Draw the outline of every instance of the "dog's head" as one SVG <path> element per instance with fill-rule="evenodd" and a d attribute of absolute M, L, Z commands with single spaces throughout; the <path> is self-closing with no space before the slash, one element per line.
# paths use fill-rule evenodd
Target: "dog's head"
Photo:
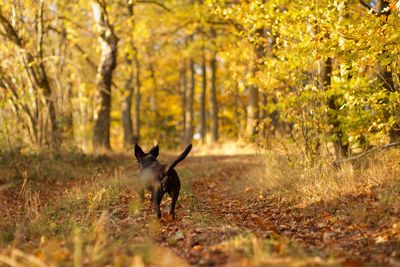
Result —
<path fill-rule="evenodd" d="M 155 159 L 158 157 L 159 153 L 159 148 L 158 144 L 152 148 L 150 150 L 148 153 L 145 153 L 139 145 L 135 144 L 135 156 L 139 164 L 139 168 L 143 168 L 152 164 L 151 163 L 158 161 Z"/>

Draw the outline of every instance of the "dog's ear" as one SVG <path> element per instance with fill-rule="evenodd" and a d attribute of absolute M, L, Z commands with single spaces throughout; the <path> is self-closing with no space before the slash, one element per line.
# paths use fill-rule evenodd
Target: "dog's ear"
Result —
<path fill-rule="evenodd" d="M 157 158 L 159 154 L 159 148 L 158 144 L 152 148 L 149 152 L 149 154 L 150 154 L 155 158 Z"/>
<path fill-rule="evenodd" d="M 134 148 L 135 156 L 138 160 L 139 159 L 143 157 L 144 153 L 142 149 L 139 145 L 135 144 L 135 150 Z"/>

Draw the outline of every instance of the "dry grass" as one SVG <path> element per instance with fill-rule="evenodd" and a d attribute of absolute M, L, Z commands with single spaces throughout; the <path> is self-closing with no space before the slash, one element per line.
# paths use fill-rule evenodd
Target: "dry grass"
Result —
<path fill-rule="evenodd" d="M 251 234 L 242 234 L 244 235 L 239 235 L 216 246 L 216 248 L 225 250 L 233 254 L 245 255 L 245 260 L 242 259 L 242 266 L 296 266 L 300 267 L 311 266 L 341 266 L 342 261 L 341 259 L 327 258 L 321 255 L 316 251 L 314 255 L 309 252 L 304 251 L 300 246 L 289 239 L 285 238 L 279 238 L 261 239 Z M 228 262 L 227 266 L 237 266 L 237 264 L 229 264 Z"/>
<path fill-rule="evenodd" d="M 68 160 L 50 160 L 45 158 L 23 159 L 16 161 L 17 167 L 25 171 L 18 178 L 15 173 L 7 178 L 7 182 L 13 184 L 11 188 L 6 188 L 3 192 L 11 190 L 17 194 L 21 205 L 17 226 L 12 225 L 14 217 L 8 216 L 9 223 L 0 225 L 5 231 L 0 234 L 0 265 L 17 266 L 149 266 L 184 266 L 185 262 L 170 250 L 159 246 L 159 237 L 166 227 L 153 220 L 141 221 L 147 205 L 142 206 L 133 188 L 136 169 L 127 171 L 122 167 L 132 161 L 128 158 L 122 161 L 118 158 L 96 157 L 90 158 L 86 156 Z M 355 196 L 363 194 L 377 194 L 384 209 L 400 207 L 399 196 L 400 188 L 399 151 L 394 150 L 379 154 L 365 161 L 362 167 L 346 164 L 336 170 L 327 159 L 311 165 L 305 164 L 297 154 L 288 155 L 281 151 L 276 150 L 264 154 L 265 164 L 258 168 L 259 160 L 246 162 L 242 157 L 236 164 L 249 165 L 254 171 L 247 177 L 241 177 L 240 182 L 248 181 L 253 190 L 267 191 L 281 201 L 306 207 L 321 201 L 333 201 L 344 196 Z M 200 168 L 182 168 L 179 173 L 185 177 L 180 202 L 183 206 L 179 207 L 181 213 L 185 209 L 191 210 L 190 216 L 182 216 L 181 224 L 198 229 L 219 229 L 224 236 L 224 242 L 215 244 L 215 249 L 233 257 L 232 264 L 243 263 L 244 266 L 334 266 L 341 263 L 339 259 L 334 260 L 324 255 L 304 250 L 289 238 L 279 236 L 263 239 L 255 236 L 247 231 L 223 231 L 224 220 L 215 216 L 196 196 L 192 183 L 200 183 L 207 177 L 220 178 L 220 174 L 230 177 L 228 181 L 234 183 L 230 172 L 219 171 L 220 165 L 232 164 L 233 157 L 222 157 L 218 161 L 207 159 L 214 164 Z M 352 217 L 361 218 L 360 213 L 365 211 L 354 209 Z M 54 188 L 58 190 L 52 195 L 46 192 Z M 177 247 L 166 239 L 170 246 Z M 206 157 L 199 157 L 198 162 Z M 45 187 L 51 185 L 51 189 Z"/>
<path fill-rule="evenodd" d="M 5 173 L 3 182 L 10 186 L 0 188 L 5 193 L 2 197 L 8 201 L 16 196 L 15 202 L 21 207 L 7 207 L 9 211 L 0 210 L 0 215 L 7 215 L 4 220 L 0 220 L 0 266 L 125 266 L 185 266 L 185 262 L 169 250 L 159 247 L 154 243 L 161 231 L 159 223 L 152 219 L 145 228 L 136 217 L 143 214 L 143 208 L 135 191 L 136 164 L 132 156 L 109 154 L 105 155 L 65 155 L 60 158 L 49 158 L 44 155 L 23 156 L 19 155 L 14 158 L 8 158 L 0 163 L 0 174 Z"/>
<path fill-rule="evenodd" d="M 269 190 L 273 194 L 281 200 L 306 206 L 319 201 L 330 201 L 348 195 L 356 196 L 362 194 L 369 194 L 385 188 L 388 195 L 399 195 L 400 171 L 400 150 L 395 150 L 383 152 L 372 156 L 354 164 L 349 163 L 345 163 L 338 167 L 332 166 L 332 160 L 327 158 L 321 159 L 312 165 L 302 161 L 301 155 L 292 154 L 288 156 L 285 151 L 273 150 L 265 153 L 265 164 L 263 168 L 258 169 L 253 172 L 252 176 L 256 182 L 261 188 Z"/>

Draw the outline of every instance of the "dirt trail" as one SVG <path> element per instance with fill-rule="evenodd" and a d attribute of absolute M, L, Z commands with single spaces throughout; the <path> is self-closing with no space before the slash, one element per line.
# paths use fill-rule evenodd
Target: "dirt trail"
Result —
<path fill-rule="evenodd" d="M 179 167 L 196 171 L 200 166 L 202 170 L 183 182 L 188 184 L 196 203 L 195 208 L 190 207 L 189 198 L 181 197 L 176 223 L 171 225 L 164 224 L 159 242 L 164 245 L 173 248 L 178 255 L 184 257 L 192 264 L 209 265 L 218 265 L 243 263 L 243 253 L 238 253 L 226 250 L 222 244 L 240 234 L 249 233 L 261 239 L 289 239 L 304 252 L 311 257 L 317 255 L 323 258 L 334 257 L 337 263 L 341 263 L 345 266 L 361 266 L 368 262 L 374 262 L 378 265 L 386 265 L 390 256 L 396 248 L 396 244 L 375 243 L 371 237 L 379 235 L 379 229 L 373 227 L 362 229 L 355 223 L 331 220 L 335 212 L 329 212 L 322 209 L 318 212 L 311 212 L 306 209 L 297 209 L 277 203 L 267 191 L 261 192 L 246 181 L 252 175 L 256 175 L 251 171 L 262 163 L 255 156 L 244 156 L 222 157 L 204 157 L 192 158 Z M 369 196 L 358 196 L 351 200 L 344 200 L 344 205 L 356 204 L 361 199 L 363 203 L 374 200 Z M 192 217 L 210 216 L 209 221 L 199 225 Z M 186 237 L 172 245 L 167 240 L 181 234 Z M 281 248 L 279 244 L 274 248 L 277 255 L 281 253 Z M 318 209 L 318 207 L 309 207 L 309 209 Z"/>
<path fill-rule="evenodd" d="M 352 206 L 366 208 L 371 216 L 375 215 L 373 207 L 377 207 L 377 200 L 374 195 L 349 196 L 327 203 L 320 203 L 301 209 L 279 202 L 271 197 L 270 192 L 251 183 L 255 176 L 260 175 L 260 167 L 264 163 L 258 156 L 238 156 L 223 156 L 189 157 L 176 168 L 180 175 L 183 187 L 178 203 L 175 223 L 167 222 L 165 215 L 160 223 L 154 221 L 154 215 L 148 197 L 144 206 L 136 211 L 131 209 L 139 199 L 134 187 L 129 183 L 121 183 L 124 171 L 128 179 L 135 179 L 137 168 L 128 157 L 122 164 L 120 159 L 107 172 L 99 171 L 99 178 L 89 179 L 85 177 L 74 180 L 61 181 L 42 189 L 40 196 L 44 205 L 46 200 L 62 198 L 74 185 L 79 188 L 83 186 L 96 188 L 100 181 L 118 184 L 118 201 L 107 208 L 113 213 L 114 239 L 137 244 L 144 243 L 149 236 L 157 246 L 155 251 L 163 251 L 172 257 L 171 250 L 181 259 L 172 260 L 169 265 L 158 258 L 160 265 L 171 266 L 177 262 L 205 266 L 254 266 L 257 257 L 262 259 L 261 264 L 293 265 L 294 258 L 304 261 L 300 266 L 319 265 L 328 261 L 333 257 L 335 262 L 345 266 L 361 266 L 365 263 L 373 262 L 378 266 L 400 266 L 393 256 L 400 251 L 400 240 L 389 242 L 378 238 L 387 236 L 390 228 L 377 217 L 367 225 L 350 219 L 343 211 L 347 207 Z M 16 192 L 9 191 L 0 198 L 5 213 L 4 228 L 18 220 L 18 216 L 24 209 L 24 199 L 13 196 Z M 161 208 L 165 214 L 169 203 L 169 197 L 165 197 Z M 268 240 L 268 251 L 264 253 L 265 244 L 264 240 Z M 130 167 L 126 169 L 120 167 L 129 163 Z M 167 157 L 163 162 L 168 162 L 171 158 Z M 57 211 L 67 216 L 64 211 Z M 241 236 L 245 240 L 238 241 Z"/>

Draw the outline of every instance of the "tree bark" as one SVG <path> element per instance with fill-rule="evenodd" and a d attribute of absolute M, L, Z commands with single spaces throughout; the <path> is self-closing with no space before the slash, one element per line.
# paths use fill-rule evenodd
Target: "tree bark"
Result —
<path fill-rule="evenodd" d="M 239 111 L 240 107 L 240 98 L 241 98 L 240 94 L 240 90 L 238 81 L 235 81 L 235 86 L 234 111 L 235 116 L 236 120 L 236 125 L 235 123 L 236 129 L 236 137 L 239 138 L 240 138 L 241 134 L 241 115 Z"/>
<path fill-rule="evenodd" d="M 185 140 L 185 144 L 187 144 L 191 143 L 193 136 L 194 128 L 193 124 L 194 116 L 194 101 L 195 81 L 195 64 L 193 60 L 191 59 L 189 64 L 190 70 L 190 85 L 189 92 L 186 115 L 186 129 Z"/>
<path fill-rule="evenodd" d="M 132 54 L 127 52 L 125 55 L 125 61 L 126 65 L 129 70 L 129 75 L 125 83 L 124 90 L 124 98 L 122 104 L 122 123 L 124 134 L 124 145 L 128 148 L 134 144 L 133 131 L 133 125 L 131 112 L 132 108 L 133 86 L 133 81 L 134 77 L 132 67 L 133 69 Z M 129 19 L 131 24 L 132 32 L 134 29 L 134 9 L 133 2 L 128 0 L 128 9 Z M 133 41 L 131 38 L 130 45 L 133 46 Z"/>
<path fill-rule="evenodd" d="M 205 50 L 203 46 L 202 63 L 202 89 L 200 101 L 200 110 L 201 108 L 200 116 L 201 114 L 200 123 L 200 132 L 203 145 L 204 143 L 205 145 L 206 137 L 206 97 L 207 83 L 206 62 Z"/>
<path fill-rule="evenodd" d="M 261 105 L 259 117 L 260 117 L 260 121 L 265 122 L 268 116 L 269 117 L 270 117 L 272 121 L 272 116 L 269 116 L 269 115 L 266 109 L 267 103 L 267 96 L 265 93 L 261 93 L 260 95 L 261 99 Z M 266 138 L 267 136 L 267 128 L 265 124 L 266 123 L 262 123 L 259 128 L 259 133 L 262 138 Z"/>
<path fill-rule="evenodd" d="M 39 79 L 39 85 L 43 90 L 49 114 L 51 128 L 51 132 L 50 145 L 55 151 L 58 151 L 61 143 L 61 137 L 57 119 L 55 104 L 55 96 L 52 89 L 48 78 L 46 69 L 44 63 L 43 40 L 44 33 L 43 30 L 43 8 L 44 2 L 41 0 L 40 5 L 38 11 L 38 22 L 37 29 L 38 33 L 37 44 L 37 49 L 39 57 L 38 69 Z"/>
<path fill-rule="evenodd" d="M 180 71 L 181 87 L 181 93 L 182 113 L 182 139 L 181 137 L 182 142 L 182 146 L 185 146 L 186 137 L 187 125 L 186 121 L 187 105 L 187 78 L 186 73 L 187 71 L 186 60 L 183 60 L 183 63 Z"/>
<path fill-rule="evenodd" d="M 138 50 L 135 46 L 135 56 L 134 54 L 135 68 L 136 71 L 135 76 L 135 116 L 134 123 L 135 121 L 134 133 L 134 142 L 137 143 L 140 141 L 141 123 L 141 115 L 140 111 L 141 95 L 141 86 L 140 67 L 140 63 L 138 57 Z"/>
<path fill-rule="evenodd" d="M 134 143 L 133 132 L 133 126 L 131 112 L 132 107 L 133 87 L 133 74 L 131 69 L 132 67 L 132 61 L 129 57 L 129 55 L 126 55 L 125 58 L 126 65 L 127 65 L 129 69 L 130 67 L 129 76 L 125 83 L 124 93 L 124 97 L 122 105 L 122 122 L 124 133 L 124 144 L 126 147 L 130 147 Z"/>
<path fill-rule="evenodd" d="M 340 106 L 337 101 L 337 95 L 331 95 L 328 100 L 328 106 L 329 108 L 327 116 L 328 116 L 328 123 L 332 126 L 331 133 L 332 138 L 333 136 L 333 141 L 336 159 L 342 158 L 348 155 L 349 147 L 348 143 L 343 140 L 344 134 L 341 128 L 339 116 Z M 320 79 L 320 85 L 324 90 L 328 90 L 331 86 L 332 82 L 333 63 L 331 58 L 328 58 L 325 62 L 321 61 L 320 64 L 320 71 L 319 75 Z"/>
<path fill-rule="evenodd" d="M 258 94 L 258 89 L 256 86 L 252 85 L 248 87 L 248 95 L 247 116 L 247 120 L 246 131 L 248 136 L 253 137 L 257 132 L 256 130 L 257 126 L 259 110 L 258 99 L 259 99 Z"/>
<path fill-rule="evenodd" d="M 211 74 L 211 102 L 212 132 L 213 141 L 216 142 L 219 140 L 219 121 L 218 114 L 219 110 L 217 98 L 217 65 L 216 52 L 214 51 L 210 62 Z"/>
<path fill-rule="evenodd" d="M 117 47 L 118 39 L 111 24 L 108 19 L 108 15 L 105 6 L 103 6 L 98 2 L 92 2 L 92 9 L 97 28 L 100 33 L 98 40 L 101 47 L 101 58 L 96 77 L 96 87 L 99 94 L 100 105 L 98 107 L 96 111 L 97 118 L 96 116 L 93 132 L 93 147 L 95 150 L 100 149 L 111 149 L 110 142 L 110 125 L 111 99 L 112 93 L 111 95 L 112 74 L 116 66 Z"/>
<path fill-rule="evenodd" d="M 160 122 L 159 123 L 160 118 L 158 110 L 158 96 L 157 98 L 158 90 L 158 85 L 155 71 L 154 64 L 155 63 L 151 62 L 149 67 L 151 75 L 151 78 L 153 82 L 152 99 L 151 103 L 153 114 L 153 125 L 152 125 L 154 129 L 154 139 L 158 140 L 159 136 Z"/>
<path fill-rule="evenodd" d="M 252 84 L 253 85 L 248 86 L 248 96 L 247 117 L 247 121 L 246 130 L 247 134 L 250 138 L 254 138 L 257 133 L 257 129 L 259 117 L 259 89 L 256 85 Z M 262 60 L 265 55 L 264 50 L 264 44 L 260 43 L 261 44 L 255 44 L 254 49 L 255 57 L 253 69 L 251 70 L 254 77 L 255 77 L 259 69 L 259 64 L 260 60 Z M 256 37 L 265 37 L 266 32 L 264 28 L 260 28 L 256 30 Z"/>

